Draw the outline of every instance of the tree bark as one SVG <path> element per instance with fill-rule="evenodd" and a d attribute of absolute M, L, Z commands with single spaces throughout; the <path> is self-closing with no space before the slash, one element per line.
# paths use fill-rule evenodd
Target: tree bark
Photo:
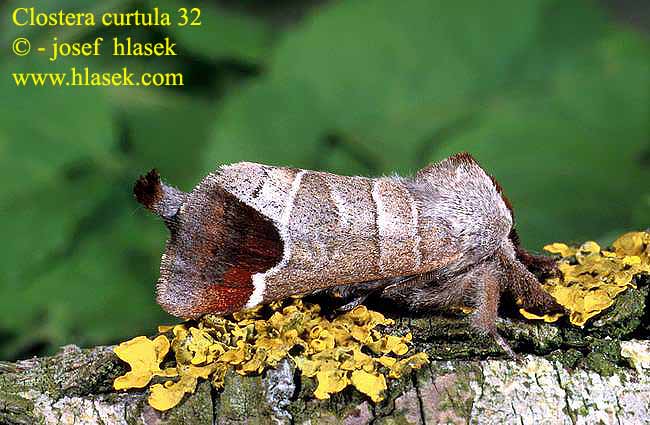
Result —
<path fill-rule="evenodd" d="M 54 356 L 13 362 L 0 362 L 0 424 L 7 424 L 279 424 L 509 424 L 650 424 L 650 373 L 638 362 L 636 370 L 621 354 L 621 340 L 639 349 L 650 350 L 648 315 L 646 308 L 648 285 L 621 294 L 615 305 L 585 330 L 568 326 L 526 322 L 515 319 L 500 319 L 499 331 L 523 357 L 516 360 L 504 358 L 498 346 L 488 339 L 476 338 L 463 320 L 435 316 L 398 319 L 394 331 L 412 331 L 416 349 L 428 352 L 432 360 L 428 366 L 398 380 L 390 381 L 385 400 L 375 404 L 351 387 L 327 400 L 313 398 L 314 379 L 301 377 L 289 359 L 259 376 L 227 375 L 224 389 L 217 391 L 207 382 L 200 382 L 195 393 L 186 397 L 179 406 L 165 413 L 158 412 L 147 404 L 147 390 L 114 391 L 111 382 L 129 368 L 112 353 L 112 347 L 80 348 L 68 345 Z"/>

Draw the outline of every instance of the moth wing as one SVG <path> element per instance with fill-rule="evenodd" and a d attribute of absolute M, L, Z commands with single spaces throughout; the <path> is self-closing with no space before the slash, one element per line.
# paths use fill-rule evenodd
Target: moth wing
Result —
<path fill-rule="evenodd" d="M 465 187 L 457 182 L 459 170 L 482 178 L 485 173 L 469 155 L 455 157 L 423 169 L 414 179 L 347 177 L 318 172 L 245 163 L 229 165 L 206 177 L 187 197 L 176 217 L 161 266 L 161 276 L 158 286 L 158 300 L 168 312 L 181 316 L 192 317 L 205 313 L 226 313 L 257 304 L 334 286 L 415 274 L 461 266 L 468 260 L 467 252 L 475 249 L 462 237 L 466 232 L 456 221 L 453 210 L 444 211 L 450 199 L 471 209 L 486 202 L 463 193 Z M 468 218 L 482 224 L 480 211 Z"/>
<path fill-rule="evenodd" d="M 227 167 L 219 177 L 222 185 L 235 196 L 258 211 L 273 222 L 283 242 L 283 256 L 279 263 L 265 272 L 253 276 L 254 293 L 251 303 L 275 300 L 292 295 L 309 293 L 323 288 L 425 272 L 447 264 L 455 258 L 456 253 L 449 244 L 454 242 L 443 227 L 425 229 L 419 218 L 419 205 L 403 179 L 397 178 L 376 179 L 340 176 L 321 172 L 270 167 L 257 164 L 243 163 Z"/>
<path fill-rule="evenodd" d="M 188 196 L 170 226 L 171 236 L 166 245 L 162 260 L 157 288 L 157 301 L 171 314 L 183 317 L 196 317 L 206 313 L 227 313 L 240 310 L 245 307 L 254 291 L 252 276 L 265 271 L 277 264 L 282 258 L 283 244 L 277 229 L 269 219 L 222 188 L 211 175 L 198 185 Z"/>

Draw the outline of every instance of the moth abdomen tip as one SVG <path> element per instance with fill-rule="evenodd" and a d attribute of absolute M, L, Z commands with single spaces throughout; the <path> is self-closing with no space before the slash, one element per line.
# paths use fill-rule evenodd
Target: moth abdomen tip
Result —
<path fill-rule="evenodd" d="M 160 202 L 163 196 L 162 184 L 159 173 L 156 169 L 151 169 L 146 175 L 142 175 L 136 182 L 133 189 L 133 192 L 138 202 L 149 209 L 154 209 L 155 205 Z"/>

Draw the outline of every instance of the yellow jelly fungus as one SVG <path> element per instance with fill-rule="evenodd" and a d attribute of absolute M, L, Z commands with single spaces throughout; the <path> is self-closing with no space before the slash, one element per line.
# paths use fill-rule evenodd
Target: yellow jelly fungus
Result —
<path fill-rule="evenodd" d="M 195 328 L 190 328 L 191 340 L 188 345 L 188 349 L 194 353 L 190 363 L 197 365 L 208 361 L 208 355 L 213 356 L 210 352 L 210 349 L 215 343 L 214 339 L 205 331 Z"/>
<path fill-rule="evenodd" d="M 401 360 L 395 362 L 390 368 L 389 377 L 394 378 L 400 378 L 412 370 L 421 368 L 425 364 L 429 362 L 428 357 L 426 353 L 417 353 L 417 354 Z"/>
<path fill-rule="evenodd" d="M 175 325 L 159 325 L 158 328 L 158 333 L 162 334 L 172 330 L 173 329 Z"/>
<path fill-rule="evenodd" d="M 319 362 L 313 361 L 308 359 L 304 357 L 296 357 L 294 360 L 298 369 L 300 369 L 303 375 L 309 377 L 314 377 L 318 371 L 320 366 Z"/>
<path fill-rule="evenodd" d="M 179 404 L 186 393 L 194 393 L 198 379 L 209 379 L 214 388 L 222 388 L 229 368 L 241 375 L 259 374 L 269 367 L 275 367 L 281 359 L 290 358 L 305 377 L 314 378 L 318 384 L 313 396 L 320 399 L 328 398 L 351 384 L 374 401 L 380 401 L 384 396 L 387 377 L 398 377 L 414 368 L 420 367 L 429 360 L 425 353 L 419 353 L 407 358 L 400 358 L 408 352 L 412 337 L 410 333 L 403 336 L 383 334 L 379 326 L 395 324 L 393 320 L 362 305 L 329 321 L 320 314 L 320 306 L 304 303 L 300 298 L 292 298 L 283 302 L 274 302 L 267 306 L 242 311 L 228 317 L 206 315 L 197 322 L 187 322 L 173 326 L 160 326 L 159 332 L 174 334 L 171 344 L 163 334 L 153 340 L 143 337 L 135 338 L 114 348 L 119 357 L 131 365 L 131 372 L 115 380 L 115 387 L 121 389 L 146 387 L 153 376 L 174 379 L 152 385 L 150 391 L 149 404 L 158 410 L 167 410 Z M 174 366 L 161 371 L 160 364 L 171 347 L 176 362 Z M 292 349 L 297 350 L 296 356 L 288 354 Z"/>
<path fill-rule="evenodd" d="M 324 370 L 320 370 L 316 375 L 318 385 L 314 393 L 315 397 L 319 399 L 328 399 L 331 394 L 341 392 L 350 383 L 345 371 L 334 368 L 329 368 Z"/>
<path fill-rule="evenodd" d="M 387 387 L 385 376 L 377 373 L 371 373 L 361 370 L 356 370 L 352 372 L 350 380 L 353 386 L 363 393 L 369 396 L 374 402 L 380 402 L 383 398 L 383 394 Z"/>
<path fill-rule="evenodd" d="M 390 368 L 394 366 L 397 361 L 395 358 L 386 356 L 382 356 L 376 360 L 385 367 L 390 369 Z"/>
<path fill-rule="evenodd" d="M 528 312 L 524 309 L 519 309 L 519 311 L 525 318 L 533 320 L 543 320 L 548 323 L 556 322 L 562 315 L 563 314 L 559 313 L 551 315 L 544 315 L 540 316 L 533 313 Z"/>
<path fill-rule="evenodd" d="M 115 379 L 114 384 L 114 388 L 118 390 L 130 388 L 141 388 L 146 386 L 154 375 L 166 375 L 170 372 L 160 370 L 160 364 L 169 350 L 170 344 L 168 340 L 163 334 L 153 340 L 140 336 L 122 343 L 113 349 L 115 354 L 122 360 L 130 364 L 131 370 L 124 375 Z"/>
<path fill-rule="evenodd" d="M 543 284 L 544 288 L 561 304 L 566 308 L 569 314 L 569 321 L 576 326 L 584 326 L 587 321 L 612 305 L 616 296 L 628 288 L 635 288 L 634 277 L 642 273 L 650 273 L 650 232 L 629 232 L 618 238 L 612 245 L 612 249 L 604 250 L 594 241 L 585 242 L 578 248 L 573 248 L 561 243 L 554 243 L 543 247 L 547 251 L 561 256 L 558 267 L 561 277 L 547 279 Z M 521 315 L 529 319 L 535 319 L 550 322 L 556 321 L 562 315 L 536 315 L 520 308 Z"/>
<path fill-rule="evenodd" d="M 544 246 L 544 250 L 545 250 L 553 254 L 558 254 L 564 257 L 569 257 L 575 254 L 576 250 L 570 247 L 563 243 L 555 243 Z"/>
<path fill-rule="evenodd" d="M 226 352 L 219 358 L 219 361 L 235 365 L 241 364 L 246 358 L 247 345 L 241 340 L 236 342 L 237 348 Z"/>
<path fill-rule="evenodd" d="M 190 375 L 182 375 L 178 382 L 168 381 L 163 384 L 158 384 L 152 385 L 148 399 L 149 404 L 154 408 L 161 411 L 167 410 L 177 405 L 186 393 L 192 393 L 195 391 L 197 383 L 197 378 Z"/>
<path fill-rule="evenodd" d="M 623 235 L 615 241 L 612 245 L 616 253 L 621 256 L 628 255 L 644 256 L 647 258 L 650 253 L 650 233 L 646 232 L 630 232 Z"/>
<path fill-rule="evenodd" d="M 599 245 L 595 242 L 591 241 L 587 241 L 579 248 L 578 252 L 582 254 L 583 255 L 591 255 L 600 253 L 601 249 Z"/>

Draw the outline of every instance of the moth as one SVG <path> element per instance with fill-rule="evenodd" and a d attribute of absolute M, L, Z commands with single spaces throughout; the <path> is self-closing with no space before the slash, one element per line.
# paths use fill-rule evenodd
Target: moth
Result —
<path fill-rule="evenodd" d="M 223 166 L 206 177 L 189 194 L 164 184 L 155 169 L 140 178 L 134 186 L 134 194 L 140 203 L 163 219 L 171 234 L 162 257 L 156 300 L 168 312 L 176 316 L 192 318 L 208 313 L 224 314 L 291 296 L 319 293 L 336 294 L 347 302 L 343 308 L 352 308 L 370 295 L 412 311 L 443 309 L 462 304 L 474 307 L 470 322 L 479 333 L 492 335 L 505 350 L 512 354 L 507 344 L 497 333 L 496 320 L 500 298 L 504 293 L 514 298 L 521 307 L 541 314 L 563 311 L 562 307 L 544 290 L 533 272 L 550 272 L 554 267 L 554 259 L 530 254 L 521 247 L 515 228 L 512 207 L 496 180 L 484 171 L 469 153 L 461 153 L 423 168 L 412 177 L 360 177 L 243 162 Z"/>

